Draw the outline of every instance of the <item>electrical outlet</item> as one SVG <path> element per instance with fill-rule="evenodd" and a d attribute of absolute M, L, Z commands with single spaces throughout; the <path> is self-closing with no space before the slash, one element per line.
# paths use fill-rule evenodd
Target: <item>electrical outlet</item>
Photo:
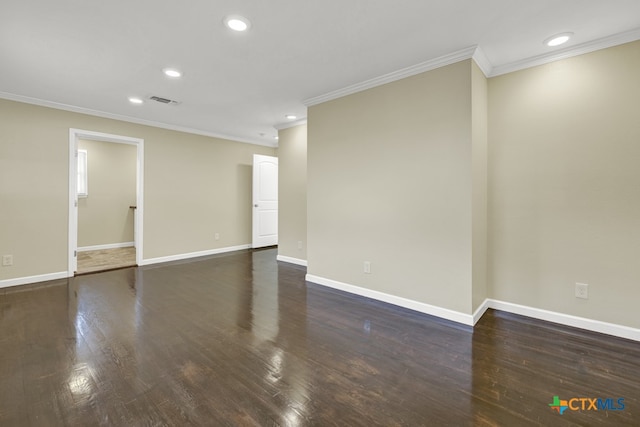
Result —
<path fill-rule="evenodd" d="M 214 239 L 217 240 L 221 239 L 220 238 L 220 234 L 219 233 L 215 233 L 214 235 Z"/>
<path fill-rule="evenodd" d="M 297 246 L 298 244 L 298 249 L 301 250 L 302 248 L 302 241 L 298 241 Z"/>
<path fill-rule="evenodd" d="M 13 255 L 3 255 L 2 258 L 2 266 L 12 266 L 13 264 Z"/>
<path fill-rule="evenodd" d="M 367 274 L 370 274 L 371 272 L 371 266 L 369 261 L 364 261 L 363 272 Z"/>
<path fill-rule="evenodd" d="M 580 283 L 576 283 L 575 288 L 575 297 L 578 298 L 584 299 L 588 299 L 588 284 Z"/>

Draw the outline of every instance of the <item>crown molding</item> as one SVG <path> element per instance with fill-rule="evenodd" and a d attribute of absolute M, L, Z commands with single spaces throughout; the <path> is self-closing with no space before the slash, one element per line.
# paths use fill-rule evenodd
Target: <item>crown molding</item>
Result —
<path fill-rule="evenodd" d="M 305 106 L 309 107 L 375 87 L 396 81 L 448 65 L 472 58 L 477 49 L 477 46 L 472 46 L 446 55 L 380 76 L 321 95 L 311 98 L 302 101 Z"/>
<path fill-rule="evenodd" d="M 67 111 L 99 117 L 104 118 L 132 123 L 186 133 L 204 136 L 236 142 L 265 146 L 273 148 L 278 144 L 257 140 L 244 139 L 234 136 L 218 133 L 210 132 L 192 128 L 174 125 L 116 114 L 60 103 L 4 92 L 0 92 L 0 98 L 3 99 Z"/>
<path fill-rule="evenodd" d="M 537 66 L 573 57 L 603 49 L 635 41 L 640 40 L 640 28 L 629 31 L 620 33 L 560 50 L 552 53 L 535 56 L 503 65 L 496 66 L 495 65 L 487 77 L 493 77 Z"/>
<path fill-rule="evenodd" d="M 493 66 L 479 46 L 473 46 L 427 61 L 395 71 L 321 95 L 303 100 L 303 104 L 308 107 L 332 100 L 449 65 L 468 59 L 473 59 L 485 76 L 489 78 L 569 58 L 623 44 L 640 40 L 640 28 L 631 30 L 559 50 L 552 53 L 540 55 L 501 65 Z M 275 148 L 279 145 L 275 142 L 243 138 L 235 136 L 137 118 L 116 114 L 60 103 L 0 91 L 0 98 L 4 99 L 110 119 L 192 134 L 222 139 L 231 141 Z M 273 126 L 277 131 L 308 123 L 306 117 L 292 122 L 280 123 Z"/>
<path fill-rule="evenodd" d="M 290 128 L 301 125 L 307 124 L 307 117 L 290 122 L 282 123 L 274 125 L 275 130 L 282 130 Z"/>
<path fill-rule="evenodd" d="M 485 55 L 483 51 L 480 47 L 476 47 L 476 48 L 472 56 L 472 58 L 486 77 L 487 77 L 491 74 L 493 67 L 492 65 Z"/>
<path fill-rule="evenodd" d="M 640 28 L 620 33 L 550 53 L 532 57 L 510 63 L 497 66 L 493 66 L 479 46 L 473 46 L 427 61 L 358 83 L 314 97 L 301 101 L 304 105 L 308 107 L 349 95 L 388 83 L 445 66 L 471 58 L 488 78 L 580 55 L 634 41 L 640 40 Z"/>

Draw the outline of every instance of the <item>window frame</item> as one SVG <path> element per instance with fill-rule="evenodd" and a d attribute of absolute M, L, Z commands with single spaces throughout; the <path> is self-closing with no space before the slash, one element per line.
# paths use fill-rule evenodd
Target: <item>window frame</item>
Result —
<path fill-rule="evenodd" d="M 77 186 L 76 190 L 78 198 L 84 198 L 88 197 L 88 153 L 86 149 L 77 149 Z"/>

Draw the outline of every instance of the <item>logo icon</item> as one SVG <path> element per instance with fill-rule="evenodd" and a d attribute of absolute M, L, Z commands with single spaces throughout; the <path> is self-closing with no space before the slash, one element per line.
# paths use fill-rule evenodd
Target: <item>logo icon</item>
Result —
<path fill-rule="evenodd" d="M 562 415 L 568 408 L 568 401 L 559 399 L 559 396 L 555 395 L 553 399 L 553 402 L 548 405 L 555 411 Z"/>
<path fill-rule="evenodd" d="M 576 397 L 569 399 L 560 399 L 557 395 L 553 397 L 553 402 L 548 405 L 551 409 L 561 415 L 568 409 L 571 411 L 620 411 L 625 409 L 624 397 L 620 397 L 616 399 L 612 398 L 598 398 Z"/>

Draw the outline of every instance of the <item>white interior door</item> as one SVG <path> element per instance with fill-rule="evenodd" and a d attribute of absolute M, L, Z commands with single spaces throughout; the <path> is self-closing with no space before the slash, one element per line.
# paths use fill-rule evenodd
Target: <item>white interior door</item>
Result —
<path fill-rule="evenodd" d="M 269 156 L 259 155 L 254 155 L 253 162 L 253 230 L 252 247 L 257 248 L 276 245 L 278 244 L 278 158 Z"/>

